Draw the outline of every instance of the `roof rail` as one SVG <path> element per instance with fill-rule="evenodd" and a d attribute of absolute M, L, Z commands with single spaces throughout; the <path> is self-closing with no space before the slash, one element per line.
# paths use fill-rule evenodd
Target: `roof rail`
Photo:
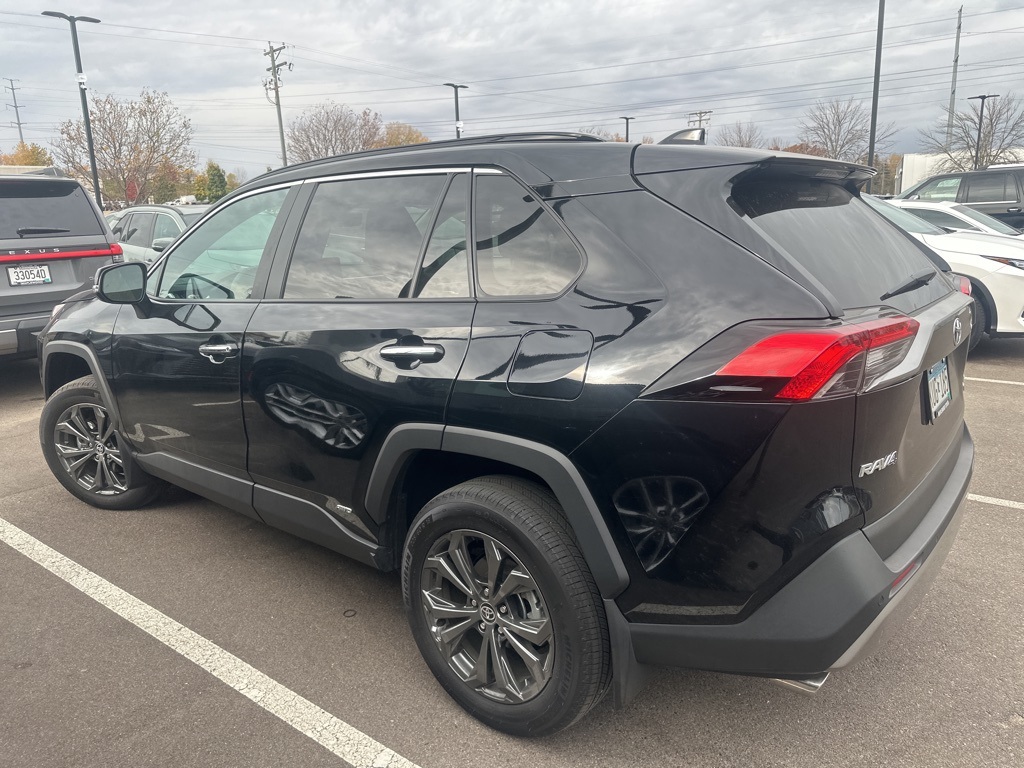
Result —
<path fill-rule="evenodd" d="M 437 148 L 495 143 L 518 142 L 604 142 L 605 140 L 595 135 L 581 132 L 525 132 L 487 135 L 474 137 L 425 142 L 414 144 L 366 150 L 302 162 L 269 171 L 256 178 L 261 178 L 296 169 L 315 165 L 342 158 L 346 159 L 370 156 L 378 154 L 415 151 Z"/>

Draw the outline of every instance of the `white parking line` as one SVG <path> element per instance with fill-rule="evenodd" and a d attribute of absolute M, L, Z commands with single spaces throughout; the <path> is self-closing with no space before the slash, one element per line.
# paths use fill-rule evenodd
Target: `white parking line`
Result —
<path fill-rule="evenodd" d="M 418 768 L 413 763 L 269 677 L 230 653 L 46 545 L 0 517 L 0 540 L 180 654 L 356 768 Z"/>
<path fill-rule="evenodd" d="M 1020 386 L 1024 386 L 1024 382 L 983 378 L 969 377 L 963 377 L 967 381 L 971 381 L 988 383 L 1012 385 Z"/>
<path fill-rule="evenodd" d="M 968 494 L 967 498 L 972 501 L 1016 509 L 1024 510 L 1024 503 L 1009 500 L 973 494 Z"/>

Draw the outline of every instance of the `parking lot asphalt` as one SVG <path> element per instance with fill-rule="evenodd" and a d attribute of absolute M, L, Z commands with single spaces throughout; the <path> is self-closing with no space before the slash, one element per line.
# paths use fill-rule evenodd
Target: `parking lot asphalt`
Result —
<path fill-rule="evenodd" d="M 966 411 L 977 448 L 975 476 L 961 530 L 941 574 L 919 608 L 876 655 L 833 676 L 815 697 L 805 697 L 757 679 L 664 669 L 626 710 L 614 711 L 607 700 L 570 730 L 543 740 L 516 739 L 493 732 L 467 716 L 441 691 L 417 653 L 405 620 L 397 575 L 383 574 L 181 491 L 172 493 L 147 509 L 129 512 L 98 511 L 72 498 L 52 478 L 38 448 L 37 423 L 42 401 L 34 360 L 2 364 L 0 374 L 0 521 L 5 521 L 207 641 L 395 754 L 366 758 L 396 765 L 400 756 L 420 766 L 880 766 L 1019 766 L 1024 763 L 1024 643 L 1021 610 L 1024 587 L 1024 509 L 977 499 L 1024 503 L 1024 340 L 983 341 L 968 361 Z M 0 545 L 0 766 L 339 766 L 346 761 L 305 734 L 302 718 L 285 720 L 74 587 L 11 546 Z"/>

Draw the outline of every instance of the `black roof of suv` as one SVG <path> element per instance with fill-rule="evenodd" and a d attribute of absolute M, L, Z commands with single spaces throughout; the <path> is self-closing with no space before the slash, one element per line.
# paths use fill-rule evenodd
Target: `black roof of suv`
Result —
<path fill-rule="evenodd" d="M 15 356 L 30 356 L 36 353 L 35 334 L 42 329 L 55 305 L 90 282 L 98 267 L 113 260 L 120 261 L 121 251 L 98 208 L 80 183 L 71 179 L 23 175 L 0 176 L 0 267 L 4 268 L 0 281 L 0 358 Z"/>
<path fill-rule="evenodd" d="M 266 174 L 230 195 L 149 267 L 134 262 L 101 269 L 95 294 L 67 304 L 40 336 L 45 404 L 40 425 L 42 450 L 54 474 L 69 492 L 100 508 L 133 508 L 151 501 L 165 482 L 180 484 L 244 514 L 385 570 L 400 570 L 410 626 L 425 661 L 446 691 L 478 719 L 513 734 L 538 735 L 568 727 L 609 691 L 619 705 L 636 693 L 646 666 L 665 664 L 781 678 L 806 690 L 860 655 L 880 625 L 907 608 L 906 594 L 927 584 L 952 541 L 972 470 L 974 449 L 964 423 L 963 375 L 971 324 L 970 298 L 957 290 L 940 258 L 864 204 L 857 186 L 873 172 L 863 166 L 781 153 L 696 146 L 639 146 L 543 134 L 436 143 L 316 161 Z"/>

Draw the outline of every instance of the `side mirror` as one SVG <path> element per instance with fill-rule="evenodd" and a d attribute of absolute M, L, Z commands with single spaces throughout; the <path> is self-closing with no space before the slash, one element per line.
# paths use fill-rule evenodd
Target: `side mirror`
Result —
<path fill-rule="evenodd" d="M 151 245 L 152 250 L 161 253 L 169 247 L 173 243 L 176 238 L 172 237 L 163 237 L 154 239 Z"/>
<path fill-rule="evenodd" d="M 113 304 L 140 304 L 147 299 L 146 288 L 147 274 L 146 265 L 140 262 L 126 262 L 102 267 L 97 271 L 96 282 L 97 294 L 102 301 Z"/>

